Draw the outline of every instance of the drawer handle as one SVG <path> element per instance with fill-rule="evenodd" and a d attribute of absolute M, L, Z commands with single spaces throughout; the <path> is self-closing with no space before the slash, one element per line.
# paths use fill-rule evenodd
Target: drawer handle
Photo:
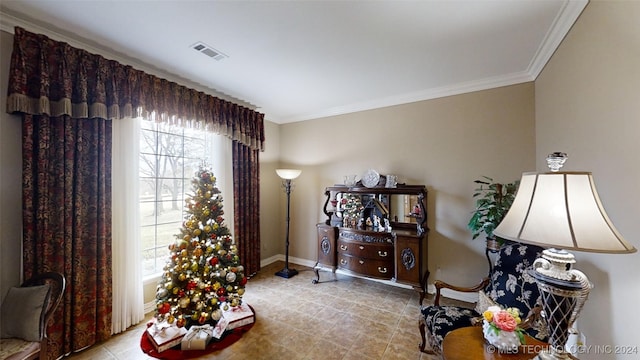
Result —
<path fill-rule="evenodd" d="M 378 253 L 378 254 L 380 257 L 384 257 L 388 256 L 388 252 L 387 251 L 383 251 L 379 250 Z"/>
<path fill-rule="evenodd" d="M 378 271 L 381 273 L 386 274 L 387 272 L 387 268 L 385 267 L 378 267 Z"/>
<path fill-rule="evenodd" d="M 341 266 L 342 265 L 346 265 L 347 263 L 347 261 L 343 259 L 340 259 Z"/>
<path fill-rule="evenodd" d="M 347 250 L 347 246 L 345 245 L 340 245 L 341 250 L 346 251 Z"/>
<path fill-rule="evenodd" d="M 360 245 L 359 248 L 360 250 L 364 250 L 366 248 L 364 246 Z"/>
<path fill-rule="evenodd" d="M 364 262 L 363 260 L 359 260 L 359 262 L 361 265 L 365 263 Z"/>

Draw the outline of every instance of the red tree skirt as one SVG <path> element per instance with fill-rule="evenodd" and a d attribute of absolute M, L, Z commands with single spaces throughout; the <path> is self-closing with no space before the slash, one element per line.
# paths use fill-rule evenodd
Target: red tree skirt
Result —
<path fill-rule="evenodd" d="M 140 345 L 143 352 L 148 355 L 155 358 L 169 360 L 192 359 L 223 349 L 231 345 L 240 339 L 243 335 L 251 329 L 255 322 L 254 323 L 242 326 L 226 332 L 220 340 L 212 339 L 204 350 L 189 350 L 183 351 L 180 349 L 180 345 L 162 352 L 158 353 L 155 349 L 145 330 L 141 336 Z"/>

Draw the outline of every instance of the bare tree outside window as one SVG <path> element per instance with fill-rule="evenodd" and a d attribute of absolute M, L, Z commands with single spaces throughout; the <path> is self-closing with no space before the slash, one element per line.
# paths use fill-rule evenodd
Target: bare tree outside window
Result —
<path fill-rule="evenodd" d="M 201 130 L 178 127 L 150 121 L 141 121 L 139 165 L 141 234 L 143 262 L 143 275 L 149 275 L 161 272 L 168 253 L 168 245 L 175 240 L 174 236 L 182 225 L 185 193 L 190 190 L 190 180 L 198 169 L 200 165 L 208 161 L 207 150 L 207 139 L 214 137 Z"/>

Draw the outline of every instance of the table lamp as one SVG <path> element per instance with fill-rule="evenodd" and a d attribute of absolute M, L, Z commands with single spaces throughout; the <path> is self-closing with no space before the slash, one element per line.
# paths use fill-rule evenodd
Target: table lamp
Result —
<path fill-rule="evenodd" d="M 290 196 L 292 189 L 292 180 L 296 178 L 301 174 L 301 170 L 291 169 L 276 169 L 276 172 L 281 179 L 283 179 L 283 183 L 282 185 L 287 196 L 286 226 L 286 235 L 285 266 L 282 270 L 278 271 L 275 275 L 285 278 L 290 278 L 298 274 L 298 271 L 294 269 L 290 269 L 288 260 L 289 256 L 289 234 L 290 212 Z"/>
<path fill-rule="evenodd" d="M 578 316 L 593 286 L 582 272 L 572 268 L 576 258 L 566 250 L 574 250 L 601 253 L 632 253 L 637 250 L 624 239 L 616 229 L 607 215 L 598 196 L 591 172 L 559 172 L 567 158 L 565 153 L 556 152 L 546 157 L 551 173 L 523 173 L 519 188 L 513 203 L 503 220 L 494 231 L 495 236 L 514 241 L 546 247 L 541 257 L 534 262 L 532 273 L 540 290 L 542 300 L 543 312 L 549 327 L 549 349 L 540 353 L 537 359 L 570 359 L 565 347 L 569 334 L 569 329 Z"/>

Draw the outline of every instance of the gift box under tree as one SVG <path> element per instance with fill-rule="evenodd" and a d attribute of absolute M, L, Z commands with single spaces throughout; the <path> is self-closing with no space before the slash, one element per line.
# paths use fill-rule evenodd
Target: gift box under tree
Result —
<path fill-rule="evenodd" d="M 162 352 L 175 346 L 181 343 L 182 340 L 187 332 L 185 328 L 163 322 L 155 322 L 147 328 L 147 334 L 157 352 Z"/>
<path fill-rule="evenodd" d="M 181 350 L 204 350 L 211 339 L 213 335 L 214 328 L 210 324 L 206 324 L 201 326 L 192 326 L 188 331 L 181 341 Z"/>
<path fill-rule="evenodd" d="M 232 307 L 223 311 L 223 318 L 227 321 L 226 330 L 231 330 L 242 326 L 251 324 L 255 322 L 255 314 L 250 306 L 243 302 L 240 306 Z"/>

